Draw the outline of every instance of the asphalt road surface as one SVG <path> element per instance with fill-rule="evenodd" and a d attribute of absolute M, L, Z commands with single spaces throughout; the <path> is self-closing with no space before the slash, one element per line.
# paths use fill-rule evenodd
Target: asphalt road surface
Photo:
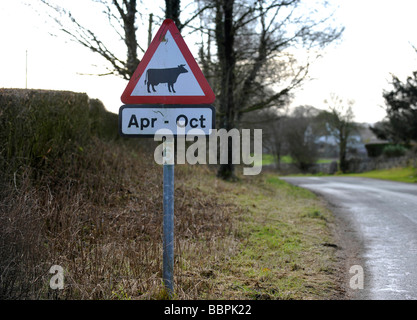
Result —
<path fill-rule="evenodd" d="M 364 269 L 363 289 L 357 288 L 360 280 L 355 280 L 353 287 L 355 292 L 354 299 L 382 300 L 417 300 L 417 185 L 363 178 L 343 177 L 283 177 L 282 179 L 292 184 L 308 189 L 322 196 L 331 205 L 332 209 L 339 221 L 344 221 L 349 227 L 345 229 L 345 236 L 342 247 L 353 241 L 359 243 L 360 250 L 357 263 Z M 351 270 L 346 270 L 350 277 L 359 275 L 359 271 Z M 351 282 L 346 286 L 352 288 Z"/>

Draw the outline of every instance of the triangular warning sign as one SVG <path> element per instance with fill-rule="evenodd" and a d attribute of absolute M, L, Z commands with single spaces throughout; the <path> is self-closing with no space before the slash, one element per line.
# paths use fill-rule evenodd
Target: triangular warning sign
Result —
<path fill-rule="evenodd" d="M 126 88 L 121 97 L 122 102 L 126 104 L 209 104 L 215 101 L 215 96 L 211 88 L 186 44 L 172 19 L 166 19 L 156 34 L 138 67 L 132 76 Z"/>

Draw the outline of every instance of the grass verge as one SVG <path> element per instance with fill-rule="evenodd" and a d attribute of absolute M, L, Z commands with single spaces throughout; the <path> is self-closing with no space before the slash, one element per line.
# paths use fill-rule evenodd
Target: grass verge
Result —
<path fill-rule="evenodd" d="M 238 183 L 227 183 L 213 178 L 198 186 L 208 194 L 215 190 L 222 195 L 221 199 L 238 207 L 232 244 L 228 249 L 230 253 L 222 259 L 206 265 L 206 270 L 212 279 L 210 293 L 205 297 L 217 299 L 331 299 L 340 298 L 340 292 L 338 288 L 333 245 L 328 225 L 332 220 L 332 215 L 315 195 L 304 189 L 290 185 L 270 174 L 252 178 L 244 178 Z"/>
<path fill-rule="evenodd" d="M 290 176 L 298 177 L 319 176 L 338 176 L 359 177 L 377 179 L 395 181 L 399 182 L 412 183 L 417 183 L 417 169 L 413 167 L 398 167 L 394 168 L 378 170 L 373 170 L 368 172 L 360 173 L 346 173 L 348 174 L 337 173 L 334 175 L 320 173 L 316 174 L 307 174 L 303 173 L 295 174 L 291 174 Z"/>
<path fill-rule="evenodd" d="M 275 159 L 273 155 L 269 154 L 263 154 L 262 157 L 262 165 L 271 165 L 275 163 Z M 292 156 L 286 155 L 281 157 L 280 162 L 284 164 L 291 164 L 293 161 L 291 157 Z M 321 163 L 330 163 L 333 161 L 337 161 L 337 159 L 327 158 L 319 158 L 316 163 L 320 164 Z M 255 165 L 259 165 L 258 163 Z"/>
<path fill-rule="evenodd" d="M 375 170 L 363 173 L 357 174 L 345 174 L 345 176 L 360 177 L 372 178 L 377 179 L 396 181 L 400 182 L 413 183 L 417 183 L 417 172 L 416 168 L 411 167 L 407 167 L 403 168 L 395 168 L 380 170 Z"/>

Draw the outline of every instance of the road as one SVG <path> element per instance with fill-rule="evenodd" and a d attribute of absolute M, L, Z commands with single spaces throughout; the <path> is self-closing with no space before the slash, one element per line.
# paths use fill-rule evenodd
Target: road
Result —
<path fill-rule="evenodd" d="M 363 289 L 352 289 L 350 282 L 346 280 L 351 293 L 350 298 L 356 299 L 379 300 L 417 300 L 417 185 L 372 179 L 348 177 L 283 177 L 282 179 L 292 184 L 308 189 L 322 196 L 330 205 L 336 217 L 336 222 L 345 223 L 345 227 L 339 228 L 345 234 L 340 248 L 348 248 L 354 242 L 358 244 L 359 250 L 357 256 L 350 260 L 352 264 L 360 264 L 364 271 L 364 284 Z M 345 270 L 347 274 L 346 279 L 350 279 L 360 273 L 355 273 L 346 266 Z"/>

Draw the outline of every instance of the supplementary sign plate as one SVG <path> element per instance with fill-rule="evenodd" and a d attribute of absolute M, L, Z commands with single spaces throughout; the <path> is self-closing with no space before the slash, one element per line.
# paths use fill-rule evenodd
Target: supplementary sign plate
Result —
<path fill-rule="evenodd" d="M 213 106 L 209 105 L 171 105 L 168 107 L 161 105 L 123 105 L 119 111 L 119 132 L 121 136 L 136 137 L 153 137 L 157 133 L 162 135 L 165 133 L 170 134 L 175 136 L 191 134 L 200 136 L 205 135 L 210 135 L 215 126 L 215 110 Z"/>

